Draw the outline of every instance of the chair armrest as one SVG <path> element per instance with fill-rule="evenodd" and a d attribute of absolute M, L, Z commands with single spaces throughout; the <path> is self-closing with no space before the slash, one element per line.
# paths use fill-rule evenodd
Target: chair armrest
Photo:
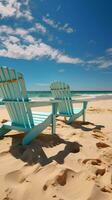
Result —
<path fill-rule="evenodd" d="M 82 99 L 78 100 L 73 100 L 72 98 L 71 102 L 74 103 L 83 103 L 83 108 L 86 109 L 88 101 L 89 100 L 80 100 Z M 50 101 L 53 105 L 53 103 L 56 104 L 60 103 L 62 100 L 60 100 L 50 99 Z"/>
<path fill-rule="evenodd" d="M 53 104 L 49 101 L 31 101 L 28 103 L 30 107 L 38 107 L 51 105 Z"/>
<path fill-rule="evenodd" d="M 83 109 L 86 109 L 88 101 L 86 100 L 72 100 L 72 103 L 82 103 L 83 104 L 82 107 L 83 105 Z"/>
<path fill-rule="evenodd" d="M 83 109 L 85 110 L 87 107 L 88 102 L 87 101 L 83 101 Z"/>
<path fill-rule="evenodd" d="M 57 102 L 45 101 L 33 101 L 28 103 L 30 107 L 38 107 L 51 105 L 52 107 L 52 112 L 53 116 L 55 116 L 57 112 L 57 106 L 58 106 Z"/>
<path fill-rule="evenodd" d="M 74 103 L 79 103 L 88 102 L 88 99 L 72 99 L 71 102 Z M 59 103 L 63 101 L 64 100 L 60 100 L 50 99 L 50 102 L 55 103 Z"/>
<path fill-rule="evenodd" d="M 70 100 L 73 102 L 71 103 L 81 103 L 88 102 L 88 100 L 81 99 L 77 100 L 79 99 Z"/>

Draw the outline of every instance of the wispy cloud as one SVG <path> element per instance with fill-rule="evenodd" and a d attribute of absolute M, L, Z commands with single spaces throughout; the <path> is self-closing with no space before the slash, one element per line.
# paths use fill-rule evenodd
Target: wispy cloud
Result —
<path fill-rule="evenodd" d="M 36 30 L 41 32 L 41 33 L 45 34 L 47 31 L 46 27 L 41 24 L 42 23 L 36 23 L 35 26 Z"/>
<path fill-rule="evenodd" d="M 53 19 L 49 18 L 49 15 L 46 16 L 43 16 L 43 21 L 47 24 L 53 28 L 58 29 L 56 30 L 62 31 L 68 33 L 72 33 L 77 31 L 68 25 L 70 24 L 67 23 L 63 25 L 62 26 L 60 22 L 55 22 Z"/>
<path fill-rule="evenodd" d="M 58 72 L 60 73 L 64 73 L 66 71 L 63 69 L 59 69 Z"/>
<path fill-rule="evenodd" d="M 61 10 L 61 5 L 59 5 L 56 10 L 57 12 Z"/>
<path fill-rule="evenodd" d="M 28 37 L 26 37 L 30 35 L 28 34 L 31 34 L 35 32 L 47 33 L 45 32 L 47 32 L 46 28 L 39 23 L 35 23 L 33 27 L 26 29 L 20 27 L 16 28 L 13 28 L 9 26 L 4 25 L 0 26 L 0 31 L 1 39 L 3 39 L 6 35 L 8 38 L 8 35 L 15 35 L 20 37 L 26 40 Z"/>
<path fill-rule="evenodd" d="M 2 26 L 0 29 L 0 33 L 1 35 L 0 40 L 1 38 L 0 52 L 0 56 L 18 59 L 25 59 L 29 60 L 34 59 L 39 59 L 45 57 L 49 58 L 50 60 L 54 60 L 58 63 L 65 63 L 76 64 L 83 63 L 83 61 L 81 59 L 77 58 L 73 58 L 67 55 L 64 55 L 60 50 L 56 49 L 45 43 L 40 39 L 37 40 L 37 39 L 30 34 L 30 33 L 32 30 L 31 28 L 26 30 L 27 29 L 20 28 L 14 29 L 10 27 L 6 26 Z"/>
<path fill-rule="evenodd" d="M 23 37 L 27 34 L 28 34 L 30 29 L 19 28 L 19 27 L 15 29 L 14 29 L 10 26 L 2 25 L 1 27 L 0 25 L 0 30 L 1 38 L 1 40 L 3 36 L 4 37 L 6 35 L 21 35 L 19 36 Z"/>
<path fill-rule="evenodd" d="M 112 67 L 112 59 L 110 57 L 102 56 L 103 57 L 98 57 L 98 58 L 87 61 L 86 62 L 87 65 L 100 68 L 101 69 L 105 69 L 111 67 Z"/>
<path fill-rule="evenodd" d="M 17 0 L 1 0 L 0 3 L 0 18 L 13 17 L 19 18 L 21 17 L 25 18 L 30 21 L 31 20 L 33 19 L 31 12 L 29 8 L 29 0 L 24 1 L 20 0 L 21 1 Z"/>
<path fill-rule="evenodd" d="M 106 48 L 106 52 L 108 55 L 112 55 L 112 48 L 108 48 L 107 50 Z"/>
<path fill-rule="evenodd" d="M 14 28 L 7 26 L 3 25 L 1 26 L 0 27 L 0 36 L 1 46 L 2 44 L 2 43 L 6 41 L 10 41 L 12 44 L 17 43 L 21 41 L 23 42 L 25 41 L 30 43 L 34 43 L 35 41 L 34 37 L 31 37 L 33 36 L 29 34 L 32 33 L 32 28 L 27 29 L 21 28 L 19 27 L 14 29 Z"/>
<path fill-rule="evenodd" d="M 72 64 L 76 65 L 79 64 L 86 67 L 86 68 L 95 67 L 102 69 L 104 69 L 112 67 L 112 58 L 111 56 L 112 48 L 107 49 L 106 51 L 107 55 L 106 54 L 101 57 L 99 57 L 92 59 L 87 59 L 87 58 L 84 60 L 80 58 L 75 58 L 61 52 L 60 50 L 56 49 L 49 45 L 43 42 L 41 38 L 36 39 L 32 34 L 33 28 L 26 29 L 22 28 L 19 27 L 15 29 L 4 25 L 5 26 L 0 26 L 0 56 L 5 57 L 13 58 L 18 59 L 24 59 L 29 60 L 33 59 L 37 60 L 45 57 L 51 60 L 53 60 L 57 62 L 58 63 L 68 64 Z"/>
<path fill-rule="evenodd" d="M 77 65 L 78 64 L 85 66 L 86 68 L 91 67 L 96 67 L 102 69 L 104 69 L 112 67 L 112 48 L 110 48 L 106 49 L 106 55 L 92 59 L 93 58 L 90 59 L 89 57 L 84 60 L 80 58 L 76 58 L 63 53 L 59 50 L 43 42 L 41 38 L 34 37 L 33 33 L 39 32 L 47 35 L 49 40 L 54 40 L 53 36 L 49 34 L 49 30 L 47 30 L 45 26 L 40 22 L 33 23 L 35 22 L 33 21 L 32 25 L 33 26 L 27 29 L 19 27 L 15 28 L 10 27 L 5 25 L 0 26 L 0 56 L 18 59 L 24 59 L 28 60 L 35 59 L 35 60 L 46 57 L 51 60 L 58 62 L 56 63 L 71 64 Z M 32 20 L 33 18 L 29 8 L 29 0 L 26 0 L 24 3 L 22 0 L 18 1 L 18 0 L 3 1 L 4 0 L 0 1 L 0 14 L 1 18 L 10 17 L 15 17 L 17 18 L 24 17 L 28 20 Z M 49 15 L 45 15 L 47 16 L 43 16 L 43 21 L 50 26 L 59 31 L 62 31 L 67 33 L 71 33 L 75 31 L 74 29 L 70 27 L 67 23 L 63 25 L 59 22 L 56 22 L 49 17 Z M 95 44 L 95 40 L 90 40 L 89 43 L 91 44 Z M 62 68 L 59 73 L 63 72 Z"/>
<path fill-rule="evenodd" d="M 62 63 L 75 64 L 82 64 L 85 62 L 79 58 L 69 57 L 71 56 L 64 55 L 60 53 L 56 56 L 56 60 L 58 63 Z"/>
<path fill-rule="evenodd" d="M 96 41 L 94 40 L 89 40 L 89 42 L 87 43 L 94 45 L 96 45 Z"/>

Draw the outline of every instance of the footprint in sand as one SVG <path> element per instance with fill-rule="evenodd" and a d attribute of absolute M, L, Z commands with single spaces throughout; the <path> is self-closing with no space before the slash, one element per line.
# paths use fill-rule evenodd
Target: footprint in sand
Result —
<path fill-rule="evenodd" d="M 51 197 L 55 198 L 58 196 L 54 195 Z M 65 199 L 59 198 L 59 200 L 63 200 Z"/>
<path fill-rule="evenodd" d="M 46 191 L 48 187 L 46 184 L 43 186 L 43 190 Z"/>
<path fill-rule="evenodd" d="M 59 173 L 60 174 L 55 177 L 54 176 L 54 180 L 48 180 L 47 183 L 43 186 L 43 190 L 46 191 L 49 186 L 49 185 L 56 186 L 58 184 L 62 186 L 64 186 L 66 183 L 67 178 L 67 174 L 68 170 L 66 168 L 65 170 Z"/>
<path fill-rule="evenodd" d="M 96 146 L 100 149 L 109 147 L 111 146 L 107 144 L 102 142 L 98 142 L 97 144 L 96 142 Z"/>
<path fill-rule="evenodd" d="M 64 186 L 65 185 L 67 180 L 67 176 L 68 170 L 64 170 L 61 175 L 60 173 L 57 177 L 57 183 L 62 186 Z"/>
<path fill-rule="evenodd" d="M 24 176 L 21 172 L 20 170 L 15 170 L 15 171 L 8 173 L 5 178 L 7 180 L 5 181 L 12 182 L 14 185 L 15 183 L 16 182 L 20 183 L 24 182 L 26 177 L 24 177 Z"/>
<path fill-rule="evenodd" d="M 48 188 L 48 187 L 52 185 L 54 187 L 59 186 L 57 185 L 61 186 L 65 186 L 67 182 L 68 178 L 68 177 L 72 179 L 74 178 L 75 174 L 74 175 L 75 172 L 70 169 L 63 169 L 59 172 L 58 173 L 58 174 L 54 176 L 51 180 L 46 180 L 48 181 L 44 184 L 43 189 L 45 192 Z M 54 199 L 56 197 L 54 194 Z"/>
<path fill-rule="evenodd" d="M 55 198 L 58 196 L 54 195 L 51 197 Z"/>
<path fill-rule="evenodd" d="M 101 191 L 104 192 L 112 193 L 112 187 L 106 186 L 105 186 L 101 188 Z"/>
<path fill-rule="evenodd" d="M 12 190 L 8 188 L 4 191 L 6 192 L 6 197 L 2 199 L 5 200 L 14 200 L 8 196 L 11 194 Z"/>
<path fill-rule="evenodd" d="M 95 175 L 98 176 L 103 176 L 105 174 L 106 170 L 106 169 L 101 167 L 101 166 L 102 162 L 100 159 L 87 159 L 83 160 L 83 162 L 84 164 L 88 163 L 92 165 L 95 165 L 100 166 L 100 169 L 98 166 L 95 170 Z"/>
<path fill-rule="evenodd" d="M 29 166 L 23 166 L 21 169 L 10 172 L 6 174 L 5 179 L 8 183 L 12 183 L 14 186 L 15 183 L 19 183 L 20 184 L 24 182 L 24 181 L 29 182 L 31 182 L 27 179 L 30 175 L 31 174 L 35 171 L 35 165 L 34 168 Z"/>
<path fill-rule="evenodd" d="M 93 137 L 97 139 L 99 139 L 103 141 L 108 138 L 107 137 L 104 133 L 103 133 L 99 131 L 100 132 L 97 131 L 96 133 L 95 130 L 92 134 Z"/>
<path fill-rule="evenodd" d="M 88 163 L 94 165 L 101 165 L 101 160 L 99 159 L 84 159 L 82 163 L 84 164 Z"/>
<path fill-rule="evenodd" d="M 106 148 L 102 153 L 100 156 L 100 157 L 103 162 L 109 164 L 107 165 L 112 165 L 112 148 Z"/>
<path fill-rule="evenodd" d="M 100 168 L 96 169 L 96 173 L 95 171 L 96 176 L 100 176 L 98 175 L 103 176 L 105 174 L 106 170 L 105 168 Z"/>
<path fill-rule="evenodd" d="M 13 200 L 13 199 L 7 196 L 2 200 Z"/>
<path fill-rule="evenodd" d="M 4 156 L 9 154 L 9 150 L 5 150 L 7 151 L 4 151 L 0 153 L 0 157 Z"/>

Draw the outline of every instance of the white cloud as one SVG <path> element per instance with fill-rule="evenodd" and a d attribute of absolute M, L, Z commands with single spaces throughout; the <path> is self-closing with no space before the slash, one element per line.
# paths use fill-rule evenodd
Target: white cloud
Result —
<path fill-rule="evenodd" d="M 47 24 L 53 27 L 54 28 L 58 28 L 59 24 L 58 24 L 55 22 L 53 22 L 55 21 L 47 17 L 43 16 L 43 21 Z"/>
<path fill-rule="evenodd" d="M 14 17 L 18 18 L 23 17 L 30 21 L 31 20 L 33 19 L 31 12 L 29 8 L 29 0 L 24 1 L 20 0 L 1 0 L 0 3 L 0 16 L 1 18 L 10 17 Z"/>
<path fill-rule="evenodd" d="M 30 43 L 34 43 L 35 41 L 35 39 L 30 35 L 26 35 L 25 40 Z"/>
<path fill-rule="evenodd" d="M 51 60 L 55 60 L 57 63 L 72 64 L 76 65 L 77 64 L 83 65 L 89 67 L 87 66 L 93 67 L 97 67 L 102 69 L 111 67 L 112 65 L 112 61 L 111 56 L 104 56 L 89 60 L 85 60 L 85 61 L 79 58 L 76 58 L 66 55 L 57 49 L 54 48 L 49 45 L 44 43 L 41 39 L 38 39 L 38 40 L 31 35 L 32 30 L 31 28 L 29 29 L 18 28 L 14 29 L 10 27 L 6 26 L 1 26 L 0 29 L 0 33 L 1 37 L 0 38 L 1 42 L 0 49 L 0 56 L 13 58 L 18 59 L 25 59 L 27 60 L 36 59 L 34 60 L 39 59 L 45 57 L 46 57 Z M 107 50 L 105 51 L 108 52 L 110 54 L 112 49 L 111 48 Z"/>
<path fill-rule="evenodd" d="M 56 30 L 62 31 L 68 33 L 72 33 L 76 31 L 76 30 L 69 26 L 69 24 L 67 23 L 63 25 L 60 24 L 60 22 L 56 22 L 52 19 L 49 18 L 49 15 L 45 16 L 43 16 L 43 21 L 47 24 L 53 28 L 58 29 Z"/>
<path fill-rule="evenodd" d="M 0 26 L 0 56 L 5 57 L 13 58 L 18 59 L 23 59 L 30 60 L 32 59 L 37 60 L 41 58 L 45 58 L 45 57 L 51 60 L 55 60 L 57 63 L 70 64 L 75 64 L 73 65 L 79 64 L 88 67 L 96 67 L 101 69 L 105 69 L 111 67 L 112 65 L 112 61 L 111 56 L 112 48 L 107 49 L 106 51 L 108 54 L 101 57 L 98 57 L 94 59 L 88 60 L 86 59 L 85 61 L 79 58 L 72 57 L 61 52 L 60 50 L 56 49 L 45 43 L 40 39 L 37 40 L 33 35 L 31 35 L 32 32 L 34 28 L 25 29 L 23 28 L 16 28 L 14 29 L 10 27 L 3 25 L 5 26 Z"/>
<path fill-rule="evenodd" d="M 26 30 L 22 28 L 13 29 L 13 28 L 6 26 L 1 26 L 0 28 L 0 32 L 1 36 L 0 39 L 1 41 L 0 56 L 18 59 L 28 59 L 26 60 L 36 59 L 34 60 L 41 58 L 46 57 L 50 59 L 50 60 L 54 60 L 58 63 L 63 63 L 78 64 L 84 62 L 78 58 L 73 58 L 67 55 L 65 55 L 60 51 L 57 49 L 51 47 L 51 46 L 44 43 L 40 39 L 36 40 L 31 34 L 30 35 L 31 29 L 28 29 Z"/>
<path fill-rule="evenodd" d="M 37 24 L 36 22 L 35 27 L 37 30 L 38 31 L 39 31 L 45 34 L 47 31 L 47 30 L 42 24 L 38 23 Z"/>
<path fill-rule="evenodd" d="M 61 26 L 57 28 L 61 31 L 64 31 L 68 33 L 72 33 L 76 31 L 72 28 L 68 26 L 70 25 L 66 23 L 64 26 Z"/>
<path fill-rule="evenodd" d="M 112 55 L 112 48 L 108 48 L 107 50 L 106 48 L 106 52 L 108 55 Z"/>
<path fill-rule="evenodd" d="M 23 28 L 19 28 L 13 29 L 12 27 L 11 31 L 12 29 L 12 34 L 16 34 L 22 36 L 20 37 L 24 37 L 24 36 L 29 33 L 27 32 L 31 32 L 30 31 L 28 28 L 27 30 Z"/>
<path fill-rule="evenodd" d="M 28 29 L 20 28 L 19 27 L 14 29 L 14 28 L 4 25 L 0 26 L 0 33 L 4 33 L 3 32 L 6 34 L 17 34 L 21 36 L 22 37 L 23 37 L 29 33 L 35 32 L 39 32 L 38 31 L 42 33 L 46 33 L 47 31 L 45 27 L 39 23 L 35 23 L 37 24 L 34 24 L 34 26 Z"/>
<path fill-rule="evenodd" d="M 111 67 L 112 65 L 112 59 L 110 57 L 102 56 L 103 57 L 99 57 L 97 58 L 92 60 L 86 61 L 86 65 L 87 63 L 88 65 L 97 67 L 101 69 L 105 69 Z"/>
<path fill-rule="evenodd" d="M 6 40 L 10 38 L 13 38 L 14 35 L 17 39 L 17 37 L 22 38 L 22 39 L 30 42 L 34 42 L 34 38 L 30 35 L 31 30 L 29 29 L 25 30 L 27 29 L 22 28 L 18 28 L 12 29 L 14 28 L 7 26 L 4 25 L 0 26 L 0 40 L 4 40 L 5 39 Z"/>
<path fill-rule="evenodd" d="M 10 34 L 15 35 L 19 35 L 23 37 L 30 32 L 30 29 L 27 29 L 27 30 L 23 28 L 17 28 L 13 29 L 12 27 L 4 25 L 3 25 L 1 26 L 0 27 L 0 34 L 7 35 L 9 34 L 10 36 Z"/>
<path fill-rule="evenodd" d="M 83 64 L 84 62 L 84 61 L 78 58 L 73 58 L 66 55 L 60 54 L 58 54 L 57 57 L 57 62 L 59 63 L 63 63 L 76 64 Z"/>
<path fill-rule="evenodd" d="M 20 39 L 14 36 L 9 36 L 9 41 L 13 44 L 17 43 L 21 40 Z M 5 38 L 4 37 L 4 39 L 5 39 Z"/>

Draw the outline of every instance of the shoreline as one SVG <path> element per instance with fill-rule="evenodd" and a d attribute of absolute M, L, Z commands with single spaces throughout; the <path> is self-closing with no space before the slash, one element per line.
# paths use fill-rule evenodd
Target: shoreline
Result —
<path fill-rule="evenodd" d="M 86 100 L 90 101 L 105 100 L 111 100 L 112 98 L 112 94 L 95 94 L 97 95 L 93 94 L 91 94 L 87 95 L 83 94 L 79 96 L 72 96 L 72 99 L 75 100 Z M 34 97 L 30 97 L 28 98 L 32 101 L 42 101 L 40 100 L 45 101 L 51 101 L 49 100 L 54 98 L 52 96 L 48 97 L 40 97 L 36 96 Z M 0 101 L 0 107 L 3 106 L 2 102 L 2 98 Z"/>

